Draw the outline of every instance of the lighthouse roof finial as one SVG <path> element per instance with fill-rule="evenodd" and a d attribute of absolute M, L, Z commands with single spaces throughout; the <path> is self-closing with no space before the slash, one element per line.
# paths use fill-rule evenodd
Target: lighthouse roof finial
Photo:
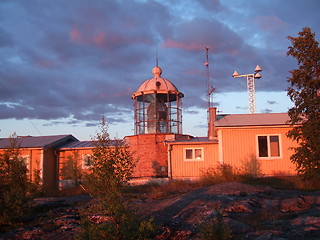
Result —
<path fill-rule="evenodd" d="M 155 78 L 159 78 L 160 77 L 162 73 L 162 69 L 159 67 L 157 66 L 153 68 L 152 73 L 153 74 Z"/>

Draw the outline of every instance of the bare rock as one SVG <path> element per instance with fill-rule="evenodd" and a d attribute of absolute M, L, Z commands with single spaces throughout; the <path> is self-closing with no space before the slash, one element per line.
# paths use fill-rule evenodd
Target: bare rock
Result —
<path fill-rule="evenodd" d="M 304 199 L 304 198 L 299 197 L 297 198 L 285 199 L 281 201 L 280 208 L 279 210 L 282 212 L 297 212 L 305 210 L 309 208 L 310 206 Z"/>
<path fill-rule="evenodd" d="M 247 233 L 253 230 L 252 229 L 249 225 L 248 225 L 244 223 L 234 220 L 235 219 L 225 217 L 224 220 L 224 222 L 228 225 L 232 232 L 232 234 L 242 234 Z"/>
<path fill-rule="evenodd" d="M 243 213 L 253 213 L 255 209 L 256 208 L 260 208 L 260 204 L 254 200 L 250 199 L 247 200 L 239 201 L 232 202 L 225 210 L 228 212 Z"/>
<path fill-rule="evenodd" d="M 288 240 L 287 238 L 283 238 L 279 236 L 284 232 L 273 230 L 260 230 L 262 231 L 258 231 L 252 232 L 250 233 L 245 235 L 242 239 L 243 240 Z"/>

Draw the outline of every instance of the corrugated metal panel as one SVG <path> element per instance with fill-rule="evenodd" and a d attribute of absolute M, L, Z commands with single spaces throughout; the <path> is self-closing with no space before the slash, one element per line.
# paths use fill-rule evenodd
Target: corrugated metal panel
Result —
<path fill-rule="evenodd" d="M 21 137 L 17 137 L 16 139 L 21 148 L 44 147 L 44 148 L 48 147 L 52 147 L 56 145 L 60 145 L 61 143 L 70 141 L 75 142 L 73 141 L 78 141 L 76 138 L 71 135 L 53 135 L 51 136 L 39 136 L 35 137 L 31 136 Z M 5 139 L 0 139 L 0 148 L 6 148 L 11 145 L 10 144 L 10 138 L 3 138 Z"/>
<path fill-rule="evenodd" d="M 290 119 L 287 113 L 258 113 L 256 114 L 235 114 L 227 115 L 215 122 L 215 126 L 220 127 L 241 126 L 263 126 L 284 125 L 288 125 L 287 122 Z"/>
<path fill-rule="evenodd" d="M 92 148 L 86 148 L 82 149 L 71 149 L 61 150 L 59 153 L 59 157 L 58 161 L 59 165 L 59 180 L 61 180 L 63 179 L 62 172 L 63 170 L 67 165 L 70 160 L 76 161 L 77 165 L 78 168 L 83 171 L 88 171 L 88 169 L 83 169 L 82 166 L 83 155 L 91 155 L 92 153 Z"/>
<path fill-rule="evenodd" d="M 195 138 L 184 139 L 180 139 L 173 141 L 166 141 L 171 144 L 178 143 L 195 143 L 199 144 L 211 142 L 209 143 L 217 143 L 217 140 L 209 140 L 208 137 L 193 137 Z"/>
<path fill-rule="evenodd" d="M 197 177 L 201 176 L 204 171 L 211 167 L 216 167 L 218 163 L 218 144 L 206 144 L 202 144 L 194 145 L 195 144 L 189 145 L 190 144 L 181 145 L 183 144 L 176 145 L 172 145 L 171 158 L 172 165 L 171 163 L 172 176 L 174 178 L 180 178 Z M 184 161 L 184 148 L 203 148 L 204 152 L 204 161 Z"/>
<path fill-rule="evenodd" d="M 60 148 L 60 149 L 71 148 L 90 148 L 94 147 L 93 142 L 94 141 L 81 141 L 77 142 L 73 142 L 65 145 Z"/>
<path fill-rule="evenodd" d="M 79 148 L 93 148 L 97 145 L 95 145 L 95 141 L 80 141 L 76 142 L 72 142 L 68 144 L 66 144 L 60 147 L 60 149 L 67 149 L 74 148 L 72 149 Z M 122 140 L 110 140 L 109 143 L 110 146 L 122 146 L 124 145 L 124 141 Z"/>
<path fill-rule="evenodd" d="M 274 174 L 278 172 L 294 174 L 295 166 L 290 162 L 290 157 L 293 152 L 293 150 L 289 148 L 297 145 L 294 142 L 286 137 L 286 133 L 288 132 L 289 128 L 283 127 L 271 127 L 267 128 L 261 128 L 243 129 L 239 128 L 235 129 L 225 129 L 221 130 L 222 132 L 223 144 L 222 148 L 223 152 L 223 163 L 228 164 L 234 167 L 238 168 L 242 168 L 246 164 L 250 164 L 251 159 L 257 159 L 257 135 L 280 135 L 281 143 L 281 157 L 277 158 L 272 158 L 258 159 L 258 161 L 261 165 L 261 169 L 264 174 Z"/>

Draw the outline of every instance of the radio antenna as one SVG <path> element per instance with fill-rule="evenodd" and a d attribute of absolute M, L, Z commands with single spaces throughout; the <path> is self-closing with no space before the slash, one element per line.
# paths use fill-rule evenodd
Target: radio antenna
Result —
<path fill-rule="evenodd" d="M 158 47 L 157 45 L 156 52 L 156 65 L 158 68 Z"/>
<path fill-rule="evenodd" d="M 209 48 L 207 47 L 205 47 L 206 55 L 206 61 L 204 65 L 206 66 L 206 76 L 207 94 L 206 93 L 207 101 L 207 105 L 208 111 L 210 107 L 213 107 L 213 93 L 215 89 L 214 87 L 213 89 L 212 83 L 210 79 L 209 62 Z"/>

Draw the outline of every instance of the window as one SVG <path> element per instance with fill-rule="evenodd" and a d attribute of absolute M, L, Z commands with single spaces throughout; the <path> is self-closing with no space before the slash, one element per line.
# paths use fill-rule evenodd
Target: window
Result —
<path fill-rule="evenodd" d="M 21 154 L 20 159 L 24 161 L 22 162 L 24 162 L 26 167 L 27 167 L 28 170 L 29 168 L 30 160 L 30 156 L 28 155 L 22 155 Z"/>
<path fill-rule="evenodd" d="M 185 161 L 202 161 L 203 159 L 203 148 L 185 148 L 184 151 L 184 157 Z"/>
<path fill-rule="evenodd" d="M 264 135 L 262 136 L 258 136 L 258 157 L 261 158 L 278 158 L 281 156 L 280 149 L 280 136 L 278 135 Z"/>
<path fill-rule="evenodd" d="M 82 167 L 83 169 L 87 169 L 91 167 L 92 167 L 93 163 L 93 160 L 92 155 L 88 154 L 83 154 L 82 161 Z"/>

